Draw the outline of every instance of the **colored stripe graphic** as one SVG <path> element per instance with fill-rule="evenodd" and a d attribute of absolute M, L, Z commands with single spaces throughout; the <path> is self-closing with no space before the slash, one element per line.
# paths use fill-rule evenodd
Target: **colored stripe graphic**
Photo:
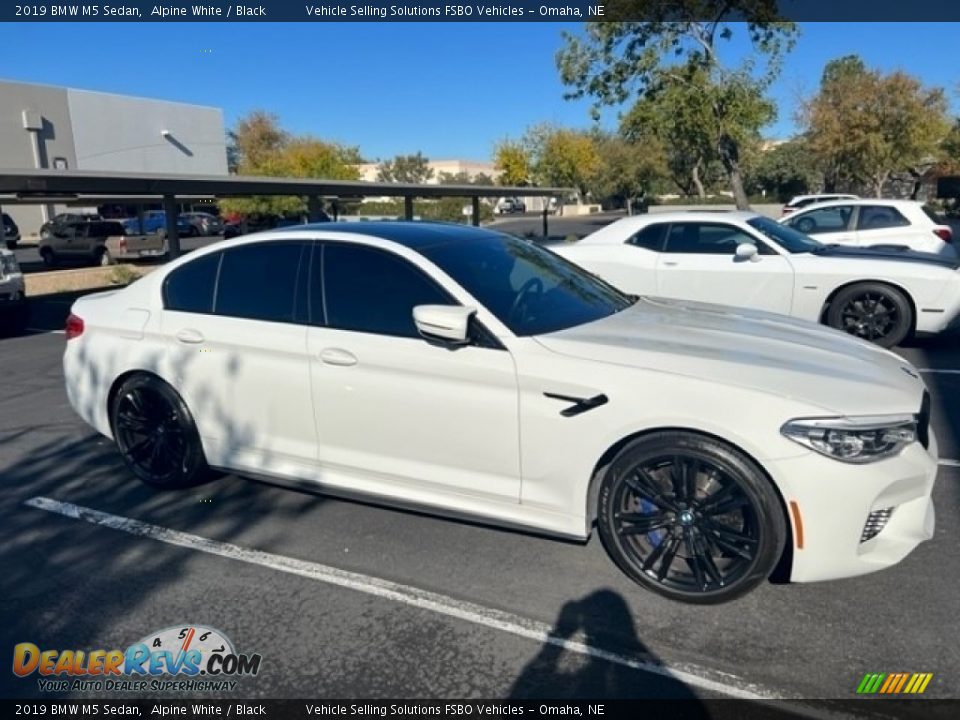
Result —
<path fill-rule="evenodd" d="M 867 673 L 863 677 L 856 690 L 856 694 L 923 694 L 933 677 L 933 673 Z"/>

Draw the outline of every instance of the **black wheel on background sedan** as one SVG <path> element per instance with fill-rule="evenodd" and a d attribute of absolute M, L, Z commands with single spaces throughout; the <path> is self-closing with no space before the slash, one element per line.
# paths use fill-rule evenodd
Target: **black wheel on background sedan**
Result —
<path fill-rule="evenodd" d="M 639 438 L 626 446 L 608 468 L 600 489 L 598 524 L 603 543 L 618 566 L 637 583 L 667 598 L 709 605 L 729 601 L 746 593 L 770 576 L 782 553 L 787 532 L 777 493 L 759 468 L 737 450 L 706 436 L 677 432 L 660 432 Z"/>

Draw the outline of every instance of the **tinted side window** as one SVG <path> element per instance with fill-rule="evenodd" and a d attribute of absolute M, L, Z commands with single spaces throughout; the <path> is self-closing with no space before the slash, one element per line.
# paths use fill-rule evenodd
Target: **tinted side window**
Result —
<path fill-rule="evenodd" d="M 760 254 L 774 254 L 774 251 L 758 241 L 752 236 L 733 226 L 724 224 L 698 223 L 676 223 L 671 226 L 666 245 L 666 253 L 733 255 L 739 243 L 757 244 Z"/>
<path fill-rule="evenodd" d="M 298 282 L 301 260 L 306 244 L 298 241 L 285 242 L 272 241 L 230 248 L 224 252 L 218 279 L 214 312 L 219 315 L 278 322 L 294 322 L 297 318 L 296 300 L 298 293 Z"/>
<path fill-rule="evenodd" d="M 185 312 L 212 313 L 214 292 L 221 253 L 213 253 L 188 262 L 174 271 L 165 279 L 163 289 L 165 309 Z"/>
<path fill-rule="evenodd" d="M 868 230 L 907 226 L 911 223 L 896 209 L 888 206 L 861 206 L 857 226 L 857 230 Z"/>
<path fill-rule="evenodd" d="M 423 272 L 403 258 L 379 249 L 359 245 L 330 243 L 324 245 L 322 255 L 323 292 L 326 314 L 326 324 L 331 328 L 404 337 L 419 337 L 412 315 L 414 306 L 428 304 L 455 304 L 455 300 Z M 313 292 L 314 304 L 319 293 Z"/>
<path fill-rule="evenodd" d="M 644 228 L 627 240 L 627 244 L 642 248 L 656 252 L 662 252 L 669 227 L 669 224 L 663 223 L 657 223 Z"/>

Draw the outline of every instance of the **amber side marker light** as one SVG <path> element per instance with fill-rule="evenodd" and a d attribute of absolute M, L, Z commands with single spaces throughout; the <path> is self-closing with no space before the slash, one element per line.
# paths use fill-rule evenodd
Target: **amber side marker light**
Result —
<path fill-rule="evenodd" d="M 803 525 L 799 507 L 796 501 L 791 500 L 789 504 L 794 523 L 795 544 L 797 549 L 803 549 L 804 543 Z"/>

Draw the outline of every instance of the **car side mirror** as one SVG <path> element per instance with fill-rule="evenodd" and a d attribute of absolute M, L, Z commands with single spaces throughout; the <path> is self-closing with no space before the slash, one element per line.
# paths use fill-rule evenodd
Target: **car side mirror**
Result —
<path fill-rule="evenodd" d="M 413 308 L 413 318 L 418 331 L 425 339 L 449 345 L 459 346 L 468 344 L 470 340 L 468 336 L 469 320 L 476 312 L 476 308 L 450 305 L 420 305 Z"/>
<path fill-rule="evenodd" d="M 752 243 L 744 242 L 737 245 L 735 252 L 735 259 L 739 261 L 750 261 L 755 262 L 760 260 L 757 246 Z"/>

